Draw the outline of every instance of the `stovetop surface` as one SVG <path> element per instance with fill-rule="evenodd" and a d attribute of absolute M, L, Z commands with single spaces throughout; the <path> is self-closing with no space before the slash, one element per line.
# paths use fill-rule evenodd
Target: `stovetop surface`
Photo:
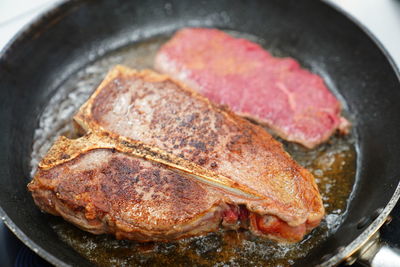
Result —
<path fill-rule="evenodd" d="M 400 1 L 396 0 L 326 0 L 324 1 L 332 2 L 341 7 L 354 16 L 366 26 L 383 43 L 399 67 L 400 65 L 400 25 Z M 0 51 L 6 43 L 19 29 L 38 15 L 50 7 L 59 0 L 37 0 L 33 1 L 17 0 L 0 0 Z M 51 265 L 42 259 L 29 249 L 20 241 L 0 222 L 0 265 L 4 267 L 24 267 L 28 266 L 33 267 L 47 267 Z M 400 202 L 394 209 L 391 214 L 392 220 L 390 224 L 384 226 L 381 230 L 381 234 L 383 241 L 400 248 Z M 385 14 L 385 16 L 381 16 L 377 14 Z"/>

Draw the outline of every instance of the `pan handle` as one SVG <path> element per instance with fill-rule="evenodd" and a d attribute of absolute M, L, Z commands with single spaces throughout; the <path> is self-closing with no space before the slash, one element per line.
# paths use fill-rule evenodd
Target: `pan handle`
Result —
<path fill-rule="evenodd" d="M 378 231 L 360 250 L 358 256 L 357 261 L 366 266 L 377 267 L 400 267 L 400 250 L 385 243 L 381 241 Z"/>

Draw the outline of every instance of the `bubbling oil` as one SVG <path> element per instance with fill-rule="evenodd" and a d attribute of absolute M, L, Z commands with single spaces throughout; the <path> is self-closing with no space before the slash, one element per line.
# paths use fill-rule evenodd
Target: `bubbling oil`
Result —
<path fill-rule="evenodd" d="M 294 264 L 296 260 L 306 256 L 311 249 L 322 242 L 337 229 L 345 216 L 349 197 L 353 188 L 356 164 L 356 153 L 352 135 L 344 137 L 334 136 L 326 143 L 312 150 L 306 149 L 299 145 L 283 141 L 286 150 L 302 165 L 312 172 L 315 177 L 326 208 L 326 216 L 319 226 L 306 236 L 304 240 L 296 244 L 282 244 L 256 237 L 245 230 L 231 231 L 221 231 L 198 237 L 194 237 L 167 243 L 157 243 L 153 242 L 144 244 L 132 241 L 118 240 L 108 235 L 95 235 L 82 231 L 61 219 L 54 217 L 49 223 L 60 239 L 68 244 L 81 255 L 97 265 L 102 266 L 184 266 L 192 265 L 203 266 L 288 266 Z M 78 109 L 82 105 L 105 76 L 108 70 L 118 63 L 137 69 L 151 68 L 156 51 L 165 42 L 167 38 L 156 38 L 151 40 L 129 46 L 113 52 L 90 64 L 69 78 L 59 89 L 51 100 L 40 118 L 39 125 L 35 132 L 31 164 L 33 176 L 38 163 L 58 136 L 63 135 L 73 138 L 72 117 Z M 254 41 L 258 39 L 244 36 Z"/>

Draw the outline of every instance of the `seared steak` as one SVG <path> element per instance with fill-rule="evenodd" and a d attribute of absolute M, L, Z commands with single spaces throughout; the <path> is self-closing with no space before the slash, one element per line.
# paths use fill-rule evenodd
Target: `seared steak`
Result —
<path fill-rule="evenodd" d="M 261 128 L 235 115 L 228 110 L 219 108 L 198 94 L 166 76 L 149 71 L 138 72 L 119 66 L 113 69 L 75 117 L 75 121 L 86 135 L 76 140 L 60 138 L 39 165 L 39 169 L 29 187 L 38 206 L 45 211 L 58 215 L 86 230 L 95 233 L 114 233 L 117 237 L 143 241 L 158 240 L 169 240 L 214 231 L 220 225 L 230 228 L 246 227 L 256 234 L 283 241 L 293 242 L 301 240 L 305 234 L 318 225 L 325 212 L 313 175 L 297 164 L 283 149 L 282 145 Z"/>
<path fill-rule="evenodd" d="M 231 109 L 241 115 L 249 117 L 269 127 L 286 140 L 297 142 L 311 148 L 327 140 L 337 128 L 346 133 L 349 123 L 340 115 L 341 109 L 340 103 L 327 88 L 322 78 L 301 67 L 298 62 L 291 58 L 280 58 L 274 57 L 260 46 L 247 40 L 234 38 L 224 32 L 214 29 L 190 28 L 178 31 L 159 51 L 155 60 L 155 68 L 185 83 L 216 103 L 228 105 Z"/>
<path fill-rule="evenodd" d="M 82 148 L 82 152 L 75 158 L 62 164 L 58 164 L 49 169 L 40 169 L 29 187 L 38 206 L 43 210 L 52 214 L 62 216 L 82 229 L 95 234 L 109 233 L 114 234 L 120 239 L 130 239 L 142 241 L 160 240 L 165 241 L 179 238 L 189 235 L 199 235 L 218 229 L 221 219 L 222 212 L 226 207 L 221 203 L 219 193 L 213 188 L 170 170 L 164 166 L 111 149 L 95 149 L 96 143 L 91 149 L 86 151 Z M 55 146 L 61 146 L 63 142 L 62 138 Z"/>

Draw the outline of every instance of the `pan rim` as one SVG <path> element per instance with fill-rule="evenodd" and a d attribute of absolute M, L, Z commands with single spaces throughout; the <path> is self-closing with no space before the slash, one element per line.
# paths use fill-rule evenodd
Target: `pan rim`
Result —
<path fill-rule="evenodd" d="M 390 213 L 400 199 L 400 179 L 391 198 L 379 216 L 350 243 L 335 255 L 332 256 L 318 265 L 322 266 L 335 266 L 337 265 L 356 253 L 381 227 L 385 222 Z M 393 58 L 381 42 L 367 27 L 351 14 L 333 2 L 326 0 L 321 1 L 342 15 L 358 27 L 377 47 L 383 54 L 388 61 L 394 72 L 397 78 L 398 83 L 400 84 L 400 70 Z"/>
<path fill-rule="evenodd" d="M 55 15 L 60 8 L 70 2 L 69 0 L 57 0 L 57 1 L 49 5 L 47 9 L 43 12 L 36 16 L 29 22 L 26 24 L 16 32 L 13 36 L 4 46 L 2 50 L 0 50 L 0 59 L 5 58 L 10 50 L 12 50 L 13 46 L 17 44 L 21 40 L 31 31 L 32 31 L 35 26 L 40 24 L 43 20 L 50 16 Z"/>
<path fill-rule="evenodd" d="M 4 208 L 0 207 L 0 214 L 1 218 L 4 223 L 13 234 L 25 245 L 45 260 L 52 264 L 56 266 L 60 266 L 65 267 L 70 266 L 72 266 L 67 264 L 50 253 L 48 252 L 27 236 L 9 217 L 3 209 Z"/>
<path fill-rule="evenodd" d="M 338 264 L 355 253 L 362 245 L 366 243 L 371 236 L 378 231 L 400 198 L 400 183 L 399 181 L 391 198 L 379 216 L 350 243 L 339 252 L 321 263 L 320 266 L 334 266 Z M 28 34 L 36 29 L 34 27 L 41 26 L 43 21 L 50 17 L 56 15 L 64 6 L 80 4 L 78 2 L 63 0 L 59 0 L 54 3 L 44 12 L 35 18 L 29 23 L 22 28 L 11 38 L 0 52 L 0 59 L 6 58 L 8 53 Z M 10 218 L 0 205 L 0 217 L 5 224 L 10 230 L 16 236 L 27 246 L 44 259 L 50 263 L 57 266 L 71 266 L 48 252 L 27 236 Z M 323 0 L 322 3 L 332 8 L 357 26 L 377 47 L 383 54 L 388 61 L 394 72 L 400 85 L 400 72 L 399 68 L 395 63 L 392 57 L 383 45 L 368 28 L 353 16 L 336 4 L 327 0 Z"/>
<path fill-rule="evenodd" d="M 69 0 L 58 0 L 58 1 L 50 5 L 46 11 L 35 17 L 32 21 L 25 25 L 8 41 L 4 47 L 0 52 L 0 59 L 6 58 L 8 53 L 28 34 L 33 31 L 36 26 L 38 26 L 48 17 L 56 15 L 59 10 L 65 6 L 71 3 Z M 52 264 L 56 266 L 60 266 L 64 267 L 71 266 L 48 252 L 30 238 L 15 224 L 4 210 L 0 204 L 0 218 L 11 232 L 25 245 L 45 260 Z"/>
<path fill-rule="evenodd" d="M 318 265 L 321 266 L 335 266 L 341 262 L 345 261 L 345 260 L 353 255 L 376 233 L 386 221 L 390 213 L 397 203 L 400 197 L 400 184 L 399 182 L 394 193 L 386 206 L 379 216 L 357 237 L 354 240 L 335 255 L 323 262 Z"/>

